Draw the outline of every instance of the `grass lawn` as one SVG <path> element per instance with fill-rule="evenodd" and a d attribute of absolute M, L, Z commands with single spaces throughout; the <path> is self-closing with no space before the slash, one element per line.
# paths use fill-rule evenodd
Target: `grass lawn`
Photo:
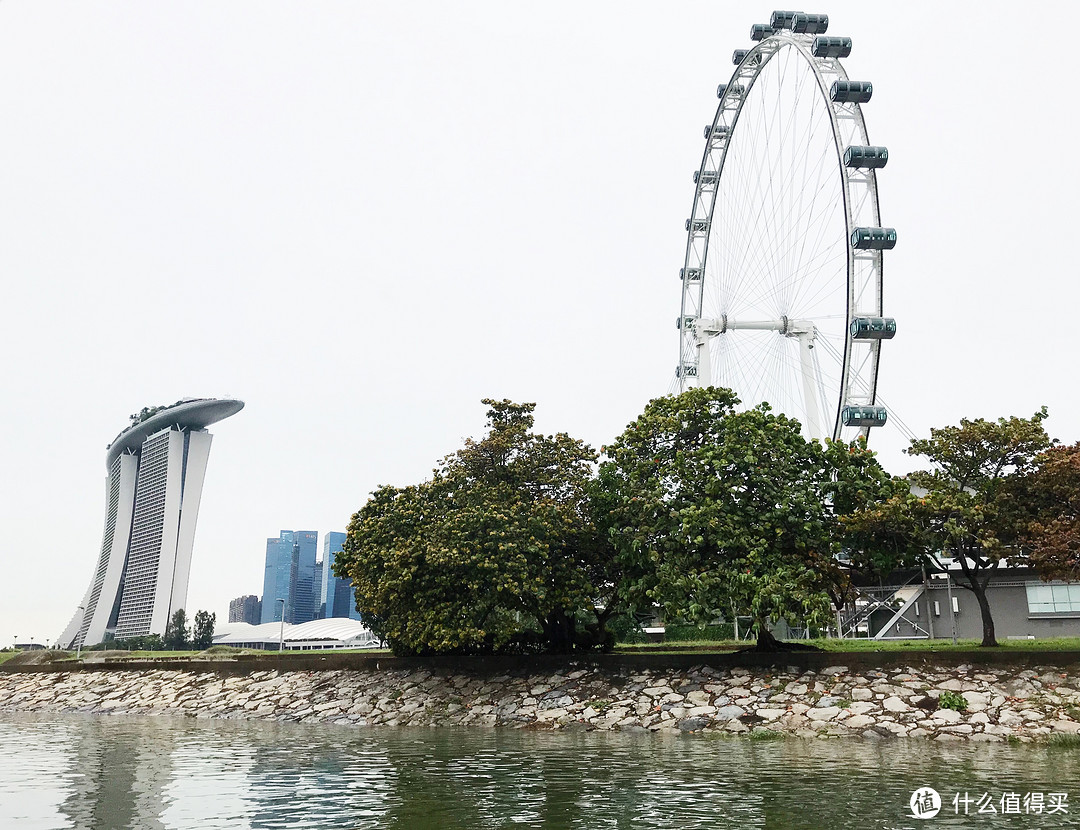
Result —
<path fill-rule="evenodd" d="M 892 652 L 930 652 L 969 651 L 979 647 L 980 639 L 960 639 L 955 647 L 950 639 L 886 640 L 854 639 L 810 639 L 796 642 L 812 645 L 829 652 L 887 651 Z M 698 640 L 640 644 L 621 644 L 616 647 L 616 653 L 683 653 L 689 651 L 714 652 L 735 650 L 753 645 L 753 641 L 717 640 Z M 1031 640 L 1002 640 L 998 648 L 986 651 L 1016 651 L 1033 650 L 1056 651 L 1080 651 L 1080 638 L 1046 638 Z"/>

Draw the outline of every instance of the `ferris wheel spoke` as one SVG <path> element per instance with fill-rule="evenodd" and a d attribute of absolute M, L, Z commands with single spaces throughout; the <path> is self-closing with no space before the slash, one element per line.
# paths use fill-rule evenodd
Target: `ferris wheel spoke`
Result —
<path fill-rule="evenodd" d="M 849 84 L 838 59 L 818 59 L 813 37 L 779 28 L 754 47 L 729 82 L 744 87 L 741 95 L 724 96 L 713 123 L 724 131 L 709 129 L 695 197 L 683 283 L 683 306 L 690 314 L 680 335 L 681 358 L 691 369 L 708 354 L 708 376 L 680 373 L 680 385 L 716 382 L 734 389 L 746 407 L 768 402 L 774 409 L 800 419 L 806 431 L 840 438 L 859 433 L 840 424 L 846 395 L 873 404 L 881 343 L 873 338 L 891 336 L 881 319 L 881 253 L 878 249 L 852 251 L 854 228 L 879 228 L 875 163 L 857 164 L 853 173 L 842 160 L 846 147 L 869 148 L 860 106 L 828 91 L 833 81 Z M 855 314 L 873 314 L 879 322 L 852 322 Z M 856 83 L 845 88 L 857 97 L 869 91 Z"/>

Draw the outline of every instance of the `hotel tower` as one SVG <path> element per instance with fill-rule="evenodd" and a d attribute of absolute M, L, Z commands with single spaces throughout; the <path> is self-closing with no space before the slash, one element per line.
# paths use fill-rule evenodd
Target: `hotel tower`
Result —
<path fill-rule="evenodd" d="M 194 534 L 212 436 L 205 428 L 238 412 L 245 404 L 232 399 L 188 399 L 149 413 L 118 435 L 106 450 L 106 517 L 102 545 L 94 574 L 82 602 L 60 640 L 61 647 L 89 646 L 110 638 L 119 640 L 153 633 L 163 634 L 174 611 L 185 607 Z"/>

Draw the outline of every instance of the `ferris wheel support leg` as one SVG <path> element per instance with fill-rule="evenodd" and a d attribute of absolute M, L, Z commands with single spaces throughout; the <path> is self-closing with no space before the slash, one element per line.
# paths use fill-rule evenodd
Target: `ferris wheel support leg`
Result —
<path fill-rule="evenodd" d="M 698 357 L 697 364 L 697 385 L 704 387 L 713 386 L 713 379 L 711 365 L 710 335 L 706 333 L 699 333 L 697 340 Z"/>
<path fill-rule="evenodd" d="M 814 343 L 814 330 L 802 331 L 797 334 L 799 345 L 802 380 L 803 384 L 805 406 L 807 417 L 807 427 L 810 437 L 820 441 L 824 440 L 821 424 L 820 411 L 820 404 L 818 398 L 812 350 Z"/>

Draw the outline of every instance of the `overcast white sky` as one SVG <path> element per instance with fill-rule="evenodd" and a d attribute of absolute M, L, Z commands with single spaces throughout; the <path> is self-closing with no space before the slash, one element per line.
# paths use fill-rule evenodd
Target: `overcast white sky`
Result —
<path fill-rule="evenodd" d="M 0 573 L 0 643 L 57 638 L 81 598 L 97 559 L 104 516 L 104 448 L 141 406 L 229 394 L 247 402 L 243 412 L 215 426 L 191 572 L 189 613 L 205 607 L 224 622 L 231 597 L 261 591 L 265 539 L 282 529 L 341 530 L 376 485 L 414 483 L 483 424 L 482 396 L 536 401 L 539 428 L 567 431 L 598 446 L 615 437 L 651 397 L 667 392 L 677 357 L 678 275 L 705 124 L 753 22 L 767 21 L 772 5 L 693 3 L 41 2 L 0 3 L 0 222 L 3 564 Z M 886 259 L 885 311 L 898 319 L 899 335 L 885 346 L 880 392 L 918 434 L 966 416 L 1028 415 L 1046 403 L 1052 433 L 1069 442 L 1080 438 L 1073 353 L 1079 292 L 1076 265 L 1076 59 L 1054 34 L 1075 15 L 1074 3 L 837 2 L 829 3 L 830 33 L 854 37 L 849 75 L 874 82 L 874 99 L 865 109 L 871 142 L 889 146 L 890 162 L 879 178 L 884 223 L 898 228 L 899 246 Z M 910 470 L 902 435 L 891 425 L 873 435 L 887 469 Z"/>

